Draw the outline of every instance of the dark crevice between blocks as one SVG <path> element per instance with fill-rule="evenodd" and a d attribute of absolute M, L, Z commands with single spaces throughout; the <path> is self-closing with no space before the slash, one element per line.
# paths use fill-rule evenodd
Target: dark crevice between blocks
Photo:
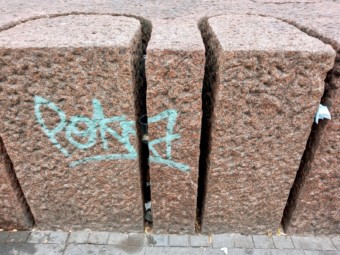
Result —
<path fill-rule="evenodd" d="M 148 143 L 144 139 L 147 134 L 147 114 L 146 99 L 147 83 L 145 70 L 146 52 L 147 46 L 151 35 L 152 25 L 150 21 L 140 18 L 139 18 L 142 30 L 141 41 L 138 42 L 134 53 L 133 66 L 135 82 L 135 87 L 134 94 L 135 98 L 136 120 L 136 125 L 138 141 L 138 151 L 139 165 L 141 180 L 141 190 L 142 194 L 143 208 L 144 230 L 152 228 L 152 214 L 151 209 L 146 210 L 146 205 L 151 204 L 150 176 L 149 171 L 149 161 L 148 163 L 149 154 Z M 145 125 L 141 124 L 145 121 Z"/>
<path fill-rule="evenodd" d="M 286 206 L 284 210 L 281 223 L 282 227 L 285 232 L 289 231 L 290 224 L 300 198 L 300 195 L 304 187 L 306 181 L 310 173 L 312 164 L 316 153 L 318 149 L 322 135 L 329 121 L 327 120 L 319 120 L 319 124 L 313 123 L 310 135 L 307 142 L 306 147 L 304 152 L 292 187 L 290 191 Z M 337 82 L 340 78 L 340 48 L 338 44 L 331 40 L 323 37 L 305 27 L 302 27 L 293 22 L 282 20 L 296 27 L 307 34 L 320 40 L 327 44 L 330 44 L 336 52 L 336 59 L 333 67 L 327 74 L 325 81 L 325 90 L 320 103 L 328 107 L 332 113 L 332 102 L 335 98 L 338 88 Z"/>
<path fill-rule="evenodd" d="M 218 57 L 220 52 L 220 45 L 208 23 L 208 18 L 202 18 L 198 25 L 205 47 L 205 68 L 202 93 L 202 109 L 203 113 L 202 115 L 201 134 L 200 147 L 199 170 L 196 217 L 196 232 L 200 234 L 204 218 L 204 210 L 208 181 L 208 173 L 209 159 L 211 144 L 211 130 L 216 88 L 219 83 L 218 71 L 219 67 Z"/>
<path fill-rule="evenodd" d="M 13 164 L 6 150 L 3 142 L 1 136 L 0 139 L 0 156 L 5 157 L 3 158 L 5 165 L 5 170 L 9 178 L 11 186 L 16 195 L 17 200 L 21 207 L 20 209 L 22 210 L 26 226 L 17 226 L 16 228 L 19 230 L 24 230 L 31 229 L 34 225 L 35 221 L 33 215 L 29 206 L 26 199 L 20 184 L 17 177 L 14 169 Z"/>

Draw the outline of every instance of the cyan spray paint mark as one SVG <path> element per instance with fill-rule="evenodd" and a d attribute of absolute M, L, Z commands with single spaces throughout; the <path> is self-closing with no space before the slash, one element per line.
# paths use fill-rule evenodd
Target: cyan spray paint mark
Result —
<path fill-rule="evenodd" d="M 187 165 L 180 163 L 175 162 L 171 160 L 160 158 L 162 157 L 158 157 L 150 156 L 149 159 L 151 163 L 155 163 L 162 164 L 166 165 L 172 168 L 176 168 L 184 172 L 188 172 L 190 171 L 190 167 Z"/>
<path fill-rule="evenodd" d="M 41 97 L 37 96 L 35 96 L 35 104 L 34 109 L 36 118 L 38 122 L 41 126 L 44 132 L 49 139 L 55 147 L 57 147 L 64 155 L 68 157 L 69 155 L 68 151 L 60 145 L 55 136 L 66 127 L 66 114 L 59 108 L 53 103 Z M 50 130 L 46 125 L 43 119 L 41 110 L 41 106 L 45 106 L 49 108 L 57 113 L 60 119 L 60 122 L 54 129 Z"/>
<path fill-rule="evenodd" d="M 94 162 L 110 160 L 136 160 L 138 155 L 135 149 L 130 142 L 130 136 L 136 136 L 134 122 L 127 120 L 125 115 L 106 118 L 101 103 L 96 99 L 92 99 L 93 111 L 92 119 L 84 116 L 75 116 L 71 117 L 70 121 L 67 121 L 65 113 L 53 103 L 41 97 L 35 96 L 35 115 L 44 132 L 52 143 L 55 146 L 67 157 L 71 156 L 66 149 L 62 147 L 55 136 L 62 131 L 65 131 L 67 140 L 76 148 L 80 150 L 85 150 L 94 146 L 97 142 L 97 135 L 99 130 L 103 150 L 108 152 L 109 148 L 107 135 L 114 137 L 119 143 L 123 145 L 127 152 L 126 154 L 113 154 L 95 155 L 71 162 L 69 166 L 74 167 L 83 164 Z M 167 110 L 147 120 L 149 124 L 157 122 L 167 118 L 168 120 L 165 136 L 149 142 L 149 148 L 153 155 L 149 157 L 151 163 L 163 164 L 180 170 L 184 172 L 190 171 L 189 166 L 171 160 L 171 155 L 172 141 L 181 137 L 179 134 L 173 134 L 173 130 L 176 123 L 177 113 L 175 110 Z M 41 110 L 41 106 L 45 106 L 56 112 L 60 120 L 59 124 L 52 129 L 48 129 L 43 119 Z M 166 144 L 166 158 L 162 158 L 153 146 L 163 142 Z M 108 125 L 112 123 L 118 123 L 123 131 L 120 134 Z M 77 141 L 74 137 L 79 137 L 87 141 L 83 142 Z M 87 128 L 79 128 L 80 123 Z"/>
<path fill-rule="evenodd" d="M 91 147 L 95 145 L 96 141 L 96 135 L 97 137 L 95 123 L 90 119 L 86 117 L 78 116 L 73 116 L 71 119 L 69 124 L 66 129 L 66 137 L 70 143 L 76 147 L 77 148 L 83 150 Z M 87 138 L 89 140 L 85 143 L 80 143 L 73 138 L 73 135 L 83 138 Z M 87 126 L 86 130 L 78 130 L 78 124 L 83 123 Z"/>
<path fill-rule="evenodd" d="M 154 123 L 162 120 L 166 118 L 168 118 L 168 120 L 166 132 L 166 136 L 149 142 L 149 148 L 153 153 L 156 157 L 160 157 L 156 150 L 155 150 L 153 146 L 159 143 L 164 142 L 166 143 L 166 155 L 168 159 L 171 159 L 171 142 L 176 139 L 180 139 L 180 135 L 176 134 L 174 136 L 173 131 L 174 127 L 176 123 L 177 116 L 177 112 L 174 110 L 166 110 L 155 116 L 148 119 L 148 124 Z"/>

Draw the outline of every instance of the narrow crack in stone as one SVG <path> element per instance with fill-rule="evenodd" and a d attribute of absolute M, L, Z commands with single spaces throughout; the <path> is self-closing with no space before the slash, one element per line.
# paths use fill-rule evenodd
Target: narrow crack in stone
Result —
<path fill-rule="evenodd" d="M 143 129 L 139 120 L 140 120 L 141 116 L 147 116 L 146 95 L 147 89 L 147 84 L 145 66 L 147 50 L 147 46 L 151 36 L 152 26 L 151 22 L 145 19 L 140 18 L 141 28 L 142 35 L 141 42 L 138 42 L 137 48 L 134 54 L 133 66 L 135 81 L 135 101 L 136 123 L 137 134 L 138 140 L 138 144 L 139 164 L 141 180 L 141 189 L 143 206 L 144 229 L 152 227 L 152 211 L 150 210 L 147 211 L 144 205 L 148 202 L 151 203 L 151 192 L 150 185 L 146 185 L 148 183 L 150 184 L 149 161 L 149 153 L 148 144 L 143 141 Z M 146 118 L 146 124 L 147 122 L 147 117 Z"/>
<path fill-rule="evenodd" d="M 6 172 L 8 175 L 10 182 L 10 184 L 12 188 L 16 195 L 16 197 L 21 207 L 25 220 L 27 224 L 28 228 L 32 228 L 34 225 L 35 221 L 29 205 L 24 194 L 20 184 L 17 177 L 14 169 L 13 164 L 6 150 L 5 146 L 1 137 L 0 138 L 0 145 L 3 149 L 3 154 L 5 162 L 6 168 Z"/>
<path fill-rule="evenodd" d="M 200 146 L 199 171 L 196 216 L 196 232 L 201 232 L 201 228 L 204 216 L 204 207 L 206 195 L 206 190 L 208 179 L 208 173 L 207 171 L 209 162 L 209 158 L 211 143 L 211 129 L 212 117 L 214 109 L 214 103 L 216 87 L 219 83 L 219 79 L 218 75 L 219 65 L 218 61 L 220 52 L 220 45 L 208 23 L 208 18 L 202 18 L 199 22 L 198 26 L 205 46 L 205 70 L 203 82 L 202 97 L 202 124 Z"/>

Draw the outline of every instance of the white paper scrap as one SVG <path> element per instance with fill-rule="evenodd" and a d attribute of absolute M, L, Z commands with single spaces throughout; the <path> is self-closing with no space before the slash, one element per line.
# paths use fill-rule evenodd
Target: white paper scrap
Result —
<path fill-rule="evenodd" d="M 145 204 L 145 208 L 146 210 L 151 209 L 151 201 L 150 201 L 146 203 Z"/>
<path fill-rule="evenodd" d="M 219 250 L 221 250 L 225 253 L 223 254 L 228 254 L 228 248 L 226 247 L 224 247 Z"/>
<path fill-rule="evenodd" d="M 327 107 L 328 106 L 325 106 L 321 104 L 320 104 L 316 114 L 315 117 L 315 121 L 318 125 L 318 121 L 322 119 L 329 119 L 329 120 L 331 119 L 331 115 Z"/>

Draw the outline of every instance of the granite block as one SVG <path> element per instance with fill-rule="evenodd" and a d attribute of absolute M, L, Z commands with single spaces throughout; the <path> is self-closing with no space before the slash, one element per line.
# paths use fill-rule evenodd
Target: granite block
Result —
<path fill-rule="evenodd" d="M 314 38 L 309 36 L 293 26 L 273 18 L 248 15 L 228 15 L 208 19 L 208 29 L 213 37 L 212 46 L 217 45 L 210 58 L 216 58 L 215 73 L 217 81 L 211 84 L 213 95 L 211 100 L 214 104 L 211 114 L 211 145 L 207 168 L 207 195 L 203 223 L 203 233 L 236 232 L 250 234 L 265 234 L 269 231 L 274 232 L 279 227 L 288 196 L 301 160 L 319 102 L 323 92 L 325 75 L 333 65 L 335 53 L 331 47 Z"/>
<path fill-rule="evenodd" d="M 199 154 L 202 108 L 201 94 L 204 69 L 204 47 L 199 30 L 195 22 L 183 20 L 187 25 L 181 29 L 171 21 L 163 21 L 154 22 L 151 38 L 148 45 L 146 65 L 147 87 L 147 102 L 149 147 L 150 155 L 149 159 L 153 222 L 153 226 L 155 234 L 164 233 L 194 233 L 195 229 Z"/>
<path fill-rule="evenodd" d="M 19 185 L 10 159 L 7 153 L 2 140 L 0 136 L 0 139 L 0 202 L 0 229 L 10 230 L 14 229 L 21 230 L 26 230 L 32 227 L 32 219 L 29 215 L 27 205 L 25 202 L 22 191 Z"/>
<path fill-rule="evenodd" d="M 291 208 L 287 208 L 287 212 L 284 219 L 287 234 L 294 234 L 340 235 L 340 215 L 339 211 L 340 205 L 340 176 L 339 172 L 340 160 L 340 148 L 339 144 L 340 138 L 340 94 L 339 90 L 340 84 L 340 46 L 337 47 L 337 55 L 333 69 L 328 73 L 326 86 L 324 95 L 321 103 L 329 108 L 332 120 L 320 120 L 318 124 L 314 124 L 306 149 L 306 154 L 300 169 L 301 172 L 299 181 L 295 183 L 291 193 L 291 199 L 294 201 L 288 201 Z"/>
<path fill-rule="evenodd" d="M 137 90 L 136 75 L 136 67 L 142 57 L 141 46 L 141 26 L 139 21 L 133 18 L 115 17 L 108 15 L 67 15 L 61 17 L 43 18 L 23 23 L 0 33 L 0 105 L 0 132 L 22 188 L 35 219 L 36 227 L 42 230 L 47 229 L 74 230 L 88 228 L 94 230 L 143 231 L 143 205 L 141 197 L 140 177 L 135 126 L 136 115 L 135 96 Z"/>

